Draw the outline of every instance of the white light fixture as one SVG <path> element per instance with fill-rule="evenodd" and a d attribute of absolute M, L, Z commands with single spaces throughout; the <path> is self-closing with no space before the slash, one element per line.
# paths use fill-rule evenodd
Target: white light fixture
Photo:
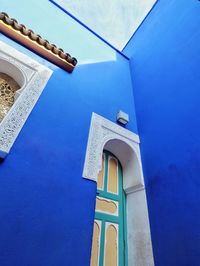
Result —
<path fill-rule="evenodd" d="M 117 114 L 117 122 L 122 123 L 120 124 L 126 125 L 129 121 L 129 115 L 126 113 L 120 110 Z"/>

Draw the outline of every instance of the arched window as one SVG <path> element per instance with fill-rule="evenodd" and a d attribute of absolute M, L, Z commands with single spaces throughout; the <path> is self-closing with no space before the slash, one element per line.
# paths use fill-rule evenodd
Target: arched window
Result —
<path fill-rule="evenodd" d="M 20 87 L 18 83 L 11 77 L 8 75 L 4 73 L 0 72 L 0 123 L 9 111 L 13 104 L 14 104 L 16 96 L 16 91 L 20 89 Z"/>
<path fill-rule="evenodd" d="M 125 197 L 125 193 L 123 189 L 123 176 L 122 169 L 121 165 L 119 161 L 114 155 L 107 151 L 104 151 L 102 161 L 102 169 L 100 172 L 98 177 L 96 202 L 95 217 L 93 235 L 93 242 L 92 247 L 91 262 L 90 266 L 119 266 L 125 266 L 127 261 L 126 228 L 126 218 Z"/>

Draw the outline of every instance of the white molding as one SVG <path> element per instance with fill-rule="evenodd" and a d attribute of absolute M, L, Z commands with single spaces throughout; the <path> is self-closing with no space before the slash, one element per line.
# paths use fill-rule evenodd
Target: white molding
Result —
<path fill-rule="evenodd" d="M 52 70 L 40 64 L 31 58 L 8 45 L 1 41 L 0 42 L 0 61 L 1 65 L 0 70 L 14 78 L 15 80 L 19 79 L 18 81 L 22 87 L 17 95 L 15 103 L 4 118 L 0 124 L 0 157 L 3 158 L 8 154 L 13 144 L 25 122 L 37 101 L 52 73 Z M 22 76 L 19 78 L 20 74 Z"/>
<path fill-rule="evenodd" d="M 142 167 L 139 144 L 139 137 L 132 132 L 94 113 L 93 112 L 90 127 L 87 147 L 83 172 L 83 177 L 97 182 L 99 172 L 102 166 L 102 154 L 104 149 L 105 149 L 111 152 L 118 158 L 122 165 L 123 171 L 123 187 L 127 196 L 127 215 L 128 263 L 129 265 L 140 266 L 153 266 L 154 264 L 150 231 L 148 212 Z"/>
<path fill-rule="evenodd" d="M 95 181 L 97 181 L 99 171 L 100 171 L 102 166 L 101 161 L 103 151 L 104 147 L 114 153 L 121 163 L 123 168 L 127 172 L 126 176 L 128 177 L 124 181 L 124 188 L 127 193 L 133 191 L 138 190 L 144 187 L 144 182 L 140 158 L 139 139 L 138 135 L 108 120 L 95 113 L 92 113 L 91 125 L 90 128 L 85 161 L 83 172 L 83 177 Z M 134 164 L 126 164 L 130 160 L 129 156 L 134 157 Z M 133 179 L 130 173 L 134 173 Z M 123 156 L 119 155 L 123 152 Z M 126 144 L 124 147 L 124 143 Z M 112 151 L 110 150 L 112 147 Z"/>
<path fill-rule="evenodd" d="M 128 253 L 128 265 L 130 266 L 134 265 L 135 266 L 154 266 L 154 260 L 153 255 L 151 238 L 149 221 L 148 212 L 145 189 L 130 193 L 126 195 L 127 215 L 127 231 Z"/>

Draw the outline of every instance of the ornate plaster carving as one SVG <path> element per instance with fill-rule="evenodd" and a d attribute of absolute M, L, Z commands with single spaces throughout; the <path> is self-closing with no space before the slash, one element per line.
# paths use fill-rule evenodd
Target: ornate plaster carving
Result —
<path fill-rule="evenodd" d="M 97 181 L 98 174 L 101 169 L 101 160 L 103 149 L 105 145 L 109 140 L 113 140 L 115 139 L 120 140 L 126 143 L 131 147 L 132 147 L 138 157 L 140 156 L 139 149 L 139 136 L 128 130 L 118 125 L 94 113 L 93 112 L 92 116 L 87 147 L 84 168 L 83 173 L 83 177 L 92 180 Z"/>
<path fill-rule="evenodd" d="M 13 144 L 25 122 L 38 99 L 51 75 L 53 71 L 40 64 L 32 59 L 6 44 L 0 41 L 0 53 L 1 69 L 3 69 L 5 74 L 12 75 L 15 80 L 19 76 L 19 72 L 22 76 L 21 81 L 21 88 L 17 98 L 14 104 L 8 113 L 4 118 L 0 124 L 0 157 L 3 158 L 8 154 Z M 12 70 L 11 72 L 10 67 Z"/>

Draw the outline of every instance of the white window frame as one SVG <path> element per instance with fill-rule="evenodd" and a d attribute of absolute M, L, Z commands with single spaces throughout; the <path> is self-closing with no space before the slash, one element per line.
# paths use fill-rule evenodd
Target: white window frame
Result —
<path fill-rule="evenodd" d="M 83 177 L 97 182 L 99 172 L 102 166 L 102 158 L 103 150 L 105 149 L 113 153 L 118 158 L 122 165 L 123 171 L 123 188 L 126 194 L 127 210 L 127 224 L 128 256 L 128 265 L 141 266 L 153 266 L 154 263 L 151 238 L 149 220 L 145 189 L 139 145 L 139 136 L 128 130 L 94 113 L 92 115 L 84 166 L 83 173 Z"/>
<path fill-rule="evenodd" d="M 24 124 L 37 101 L 44 88 L 48 81 L 53 71 L 42 65 L 34 60 L 28 56 L 20 52 L 4 42 L 0 41 L 0 71 L 10 76 L 18 82 L 21 87 L 17 92 L 15 102 L 9 111 L 0 124 L 0 158 L 5 158 L 9 152 L 12 146 Z"/>

